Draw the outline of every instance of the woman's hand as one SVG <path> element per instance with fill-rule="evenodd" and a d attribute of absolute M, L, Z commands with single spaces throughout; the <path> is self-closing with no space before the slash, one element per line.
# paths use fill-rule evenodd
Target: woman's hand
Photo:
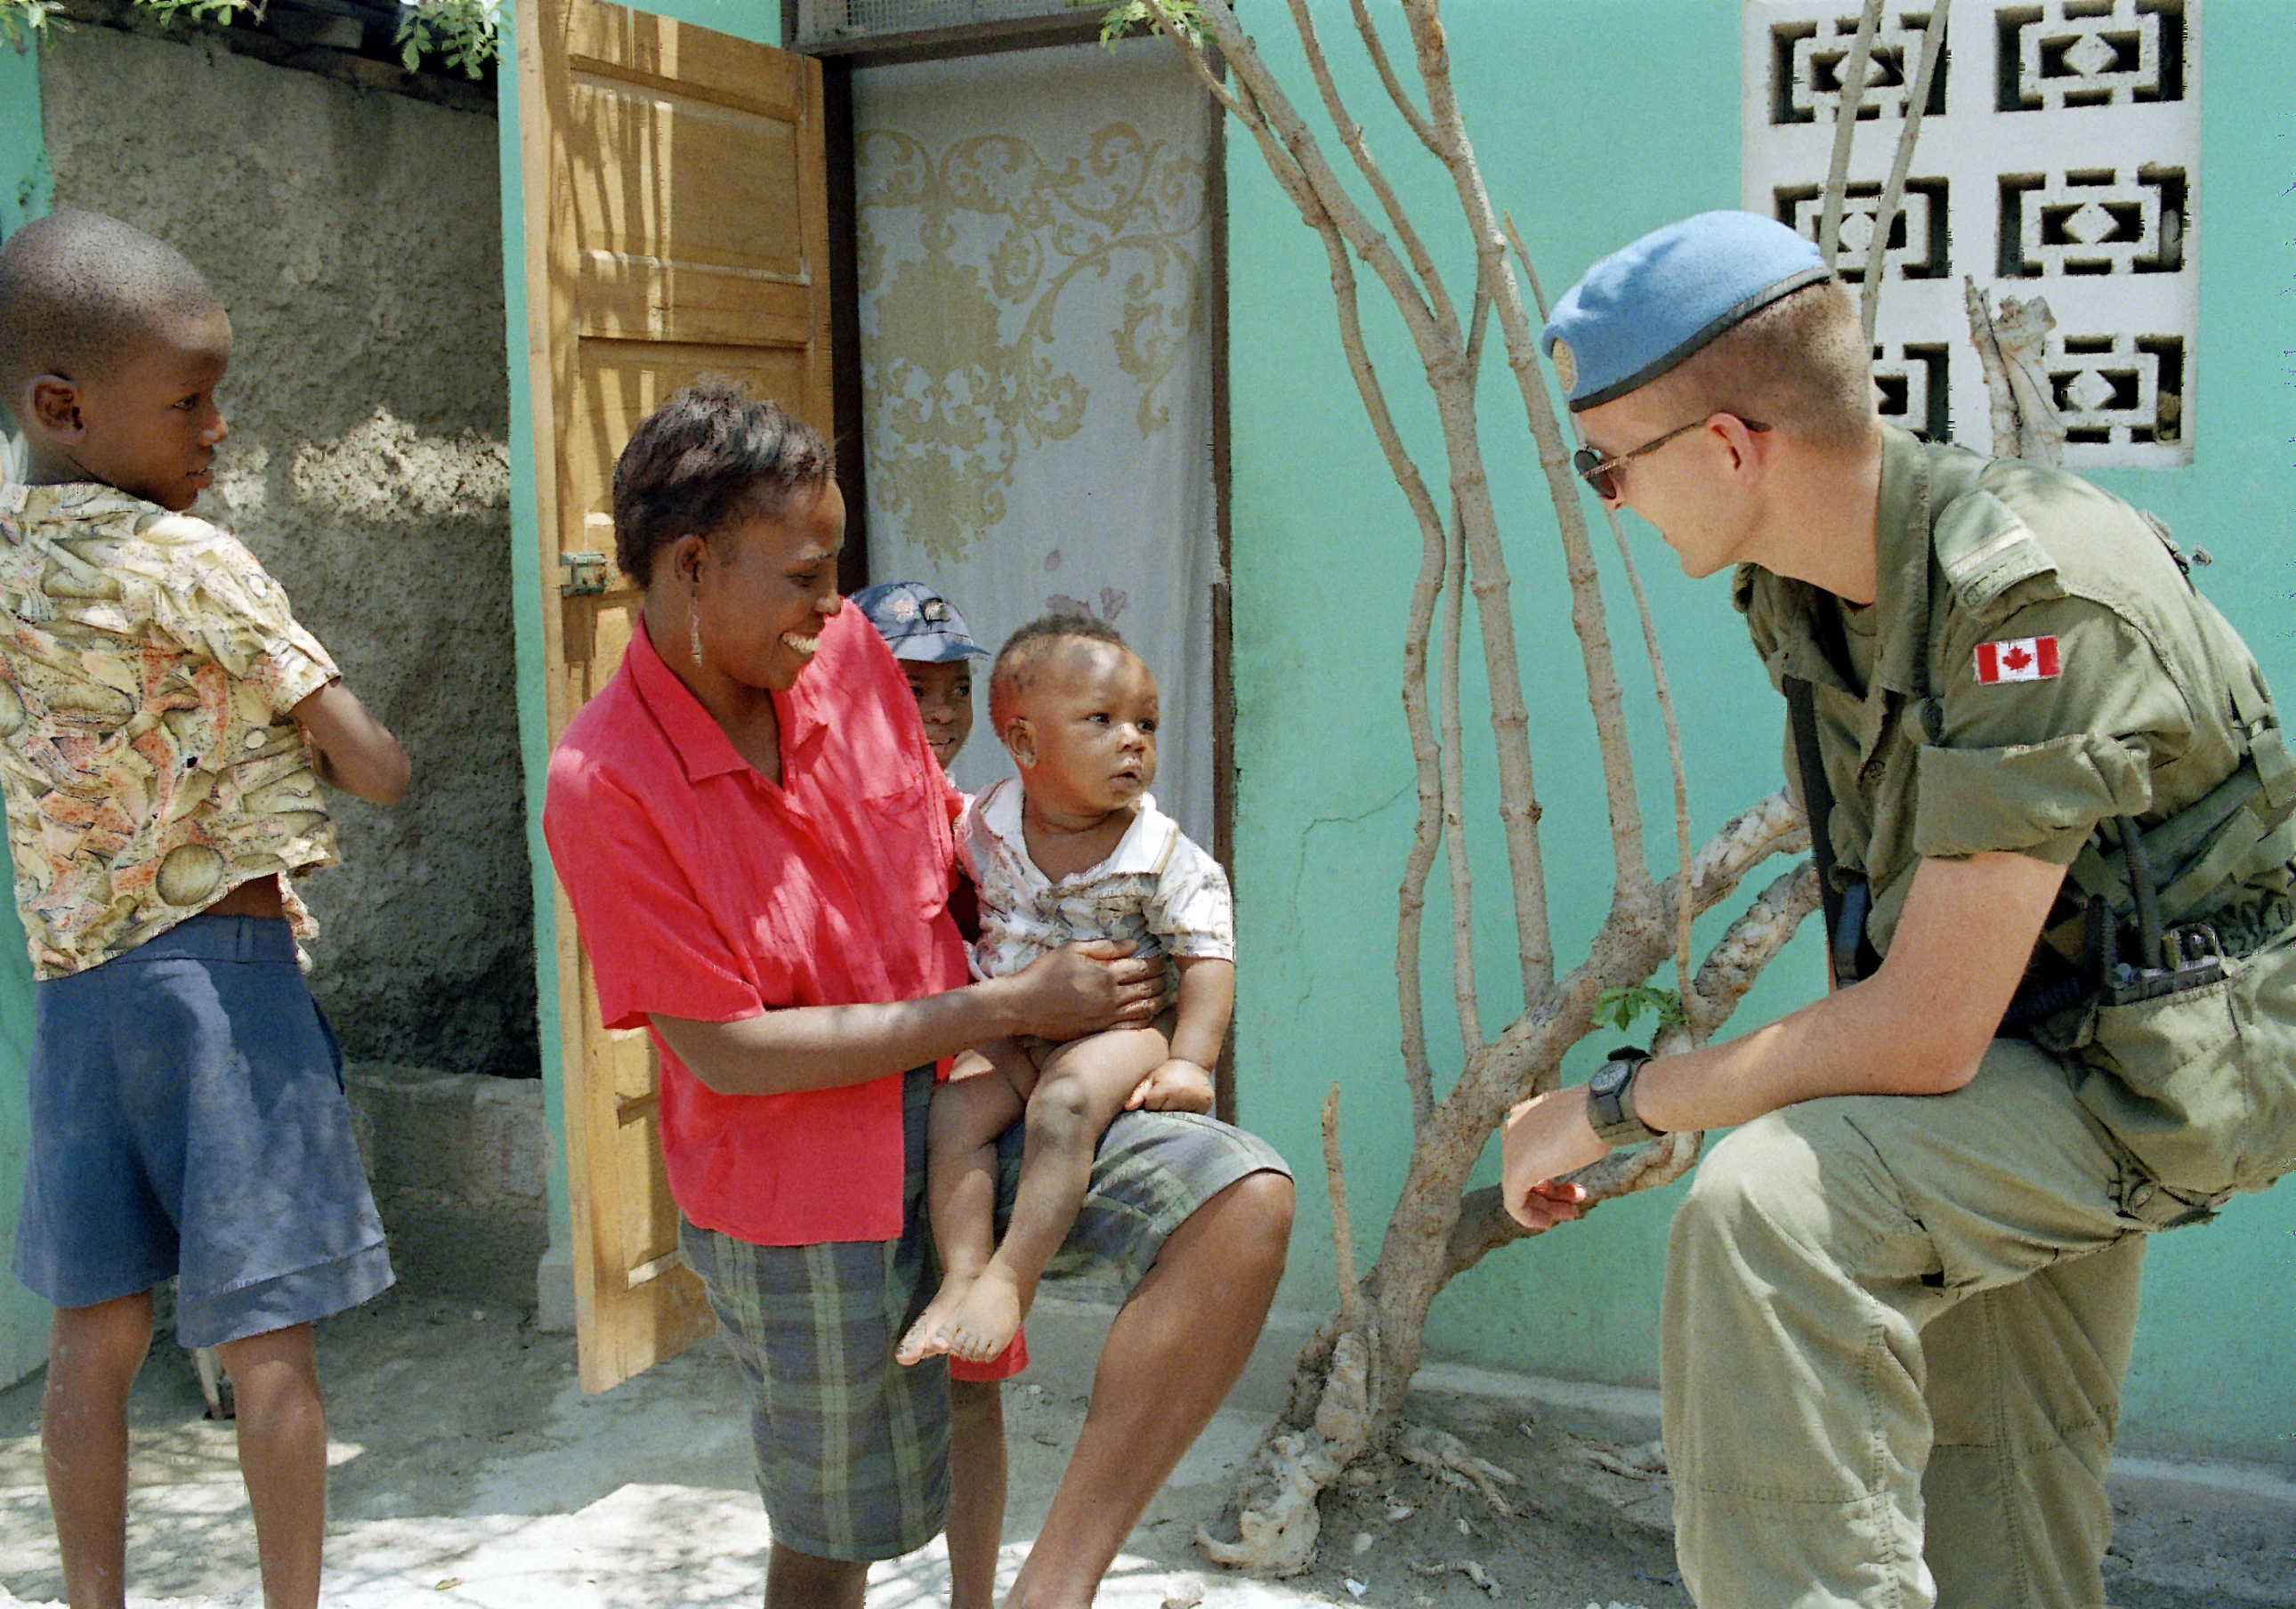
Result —
<path fill-rule="evenodd" d="M 1525 1227 L 1537 1232 L 1579 1217 L 1587 1194 L 1581 1186 L 1561 1182 L 1561 1176 L 1586 1167 L 1606 1154 L 1607 1148 L 1593 1133 L 1583 1088 L 1554 1090 L 1520 1104 L 1511 1111 L 1503 1127 L 1503 1199 L 1508 1213 Z"/>
<path fill-rule="evenodd" d="M 1164 1009 L 1170 993 L 1164 958 L 1136 958 L 1130 945 L 1113 940 L 1075 941 L 1041 957 L 1008 979 L 1015 996 L 1015 1031 L 1053 1041 L 1064 1041 L 1112 1028 L 1145 1026 Z"/>

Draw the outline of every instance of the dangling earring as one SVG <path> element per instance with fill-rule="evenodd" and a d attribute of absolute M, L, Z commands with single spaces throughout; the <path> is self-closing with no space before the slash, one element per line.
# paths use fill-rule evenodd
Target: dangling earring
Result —
<path fill-rule="evenodd" d="M 703 666 L 703 653 L 698 613 L 699 594 L 698 563 L 697 573 L 693 576 L 689 590 L 688 617 L 689 620 L 689 649 L 694 665 L 698 669 Z"/>

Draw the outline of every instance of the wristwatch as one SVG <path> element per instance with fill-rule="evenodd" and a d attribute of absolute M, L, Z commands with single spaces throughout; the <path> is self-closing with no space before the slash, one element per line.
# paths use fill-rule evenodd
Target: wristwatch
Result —
<path fill-rule="evenodd" d="M 1590 1123 L 1596 1137 L 1610 1147 L 1644 1144 L 1666 1138 L 1665 1132 L 1650 1127 L 1636 1115 L 1632 1096 L 1633 1082 L 1651 1056 L 1637 1047 L 1626 1047 L 1614 1050 L 1586 1085 Z"/>

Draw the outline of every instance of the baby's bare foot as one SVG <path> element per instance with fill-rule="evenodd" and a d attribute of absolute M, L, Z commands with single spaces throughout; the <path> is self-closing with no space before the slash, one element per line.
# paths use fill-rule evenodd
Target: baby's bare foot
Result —
<path fill-rule="evenodd" d="M 1003 1352 L 1019 1330 L 1025 1310 L 1018 1288 L 1012 1277 L 992 1262 L 962 1295 L 946 1327 L 946 1350 L 972 1363 L 990 1361 Z"/>
<path fill-rule="evenodd" d="M 896 1349 L 896 1362 L 911 1367 L 931 1356 L 945 1354 L 952 1350 L 951 1322 L 976 1282 L 971 1278 L 949 1274 Z"/>

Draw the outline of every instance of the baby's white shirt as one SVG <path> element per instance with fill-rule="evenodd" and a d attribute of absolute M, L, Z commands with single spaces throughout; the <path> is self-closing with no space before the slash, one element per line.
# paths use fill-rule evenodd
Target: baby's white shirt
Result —
<path fill-rule="evenodd" d="M 971 956 L 973 973 L 980 979 L 1005 975 L 1070 941 L 1106 939 L 1131 942 L 1139 956 L 1207 956 L 1233 960 L 1234 952 L 1232 897 L 1223 868 L 1144 794 L 1134 820 L 1113 851 L 1099 864 L 1054 883 L 1031 860 L 1024 841 L 1021 784 L 1008 777 L 968 801 L 957 832 L 960 852 L 979 892 L 981 932 Z"/>

